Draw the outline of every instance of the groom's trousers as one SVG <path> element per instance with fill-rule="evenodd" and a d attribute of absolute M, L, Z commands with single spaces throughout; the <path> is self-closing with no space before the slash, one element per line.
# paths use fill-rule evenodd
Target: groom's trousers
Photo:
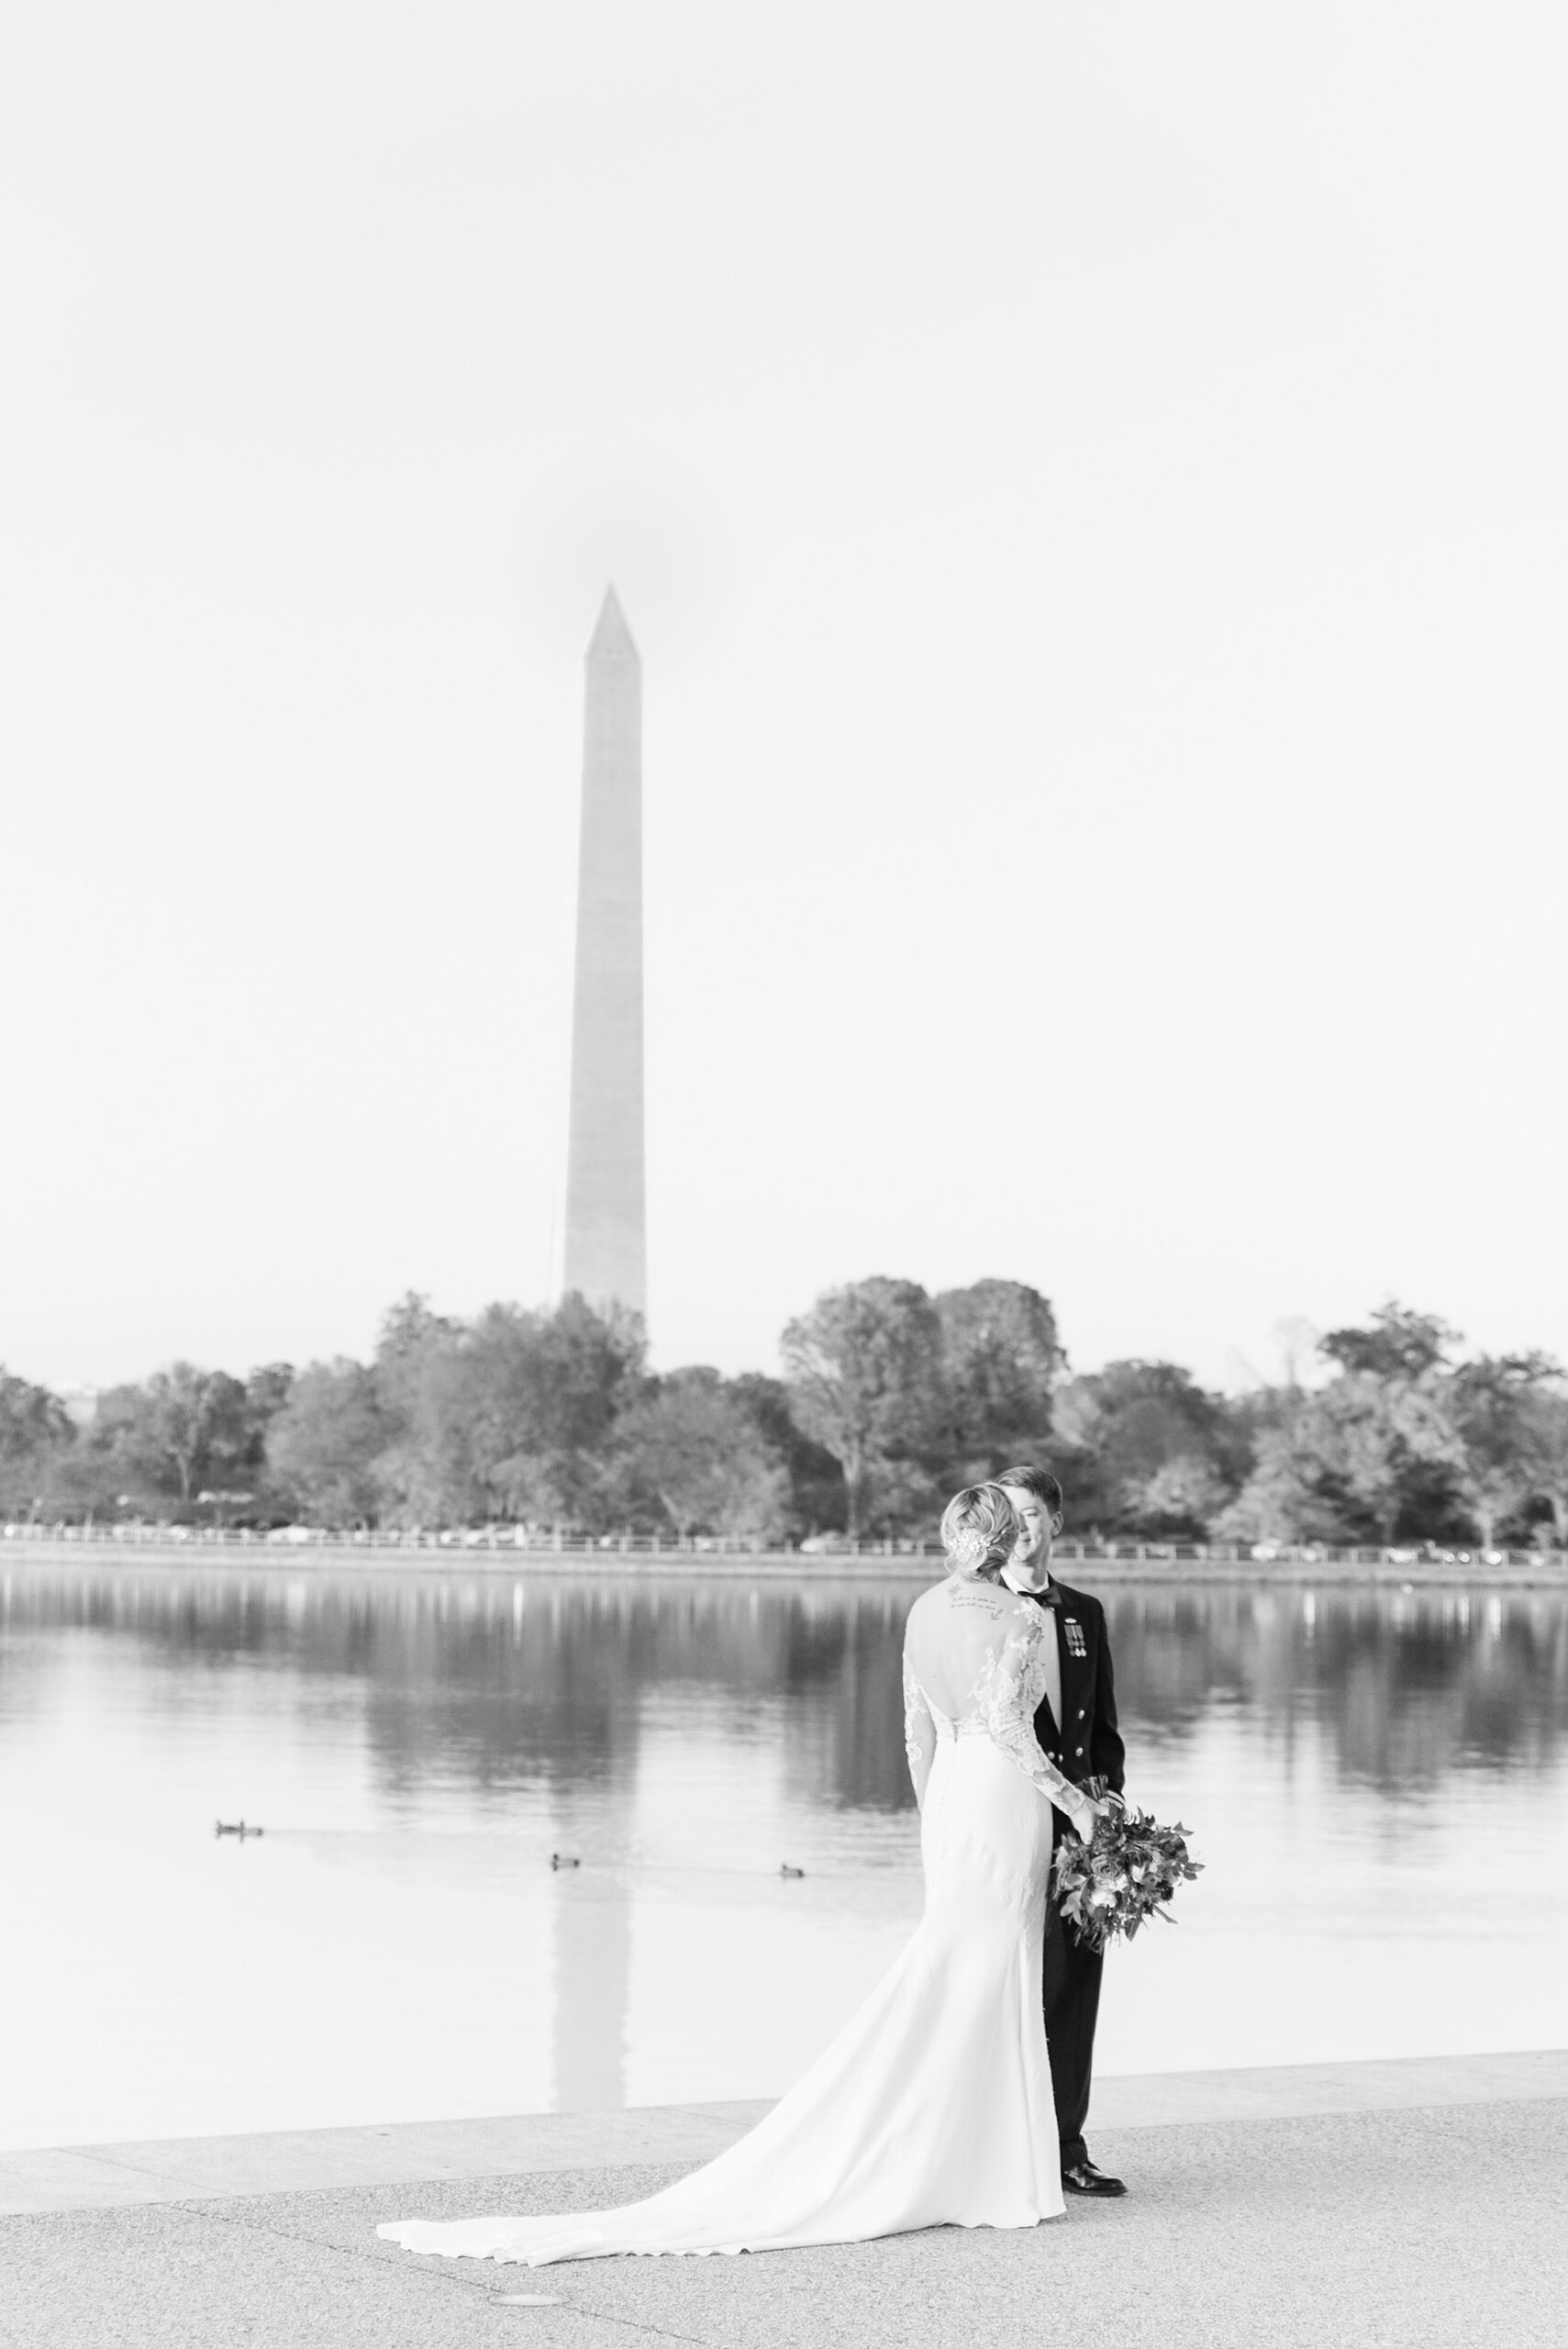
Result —
<path fill-rule="evenodd" d="M 1063 2168 L 1088 2159 L 1084 2135 L 1090 2099 L 1094 2041 L 1104 1962 L 1103 1954 L 1081 1942 L 1073 1927 L 1063 1922 L 1053 1898 L 1048 1906 L 1043 1969 L 1044 2019 Z"/>

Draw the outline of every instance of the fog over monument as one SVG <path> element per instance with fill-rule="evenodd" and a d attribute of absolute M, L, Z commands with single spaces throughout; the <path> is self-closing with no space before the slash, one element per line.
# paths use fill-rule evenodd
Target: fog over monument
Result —
<path fill-rule="evenodd" d="M 617 1302 L 643 1314 L 646 1308 L 641 858 L 640 661 L 613 586 L 608 589 L 586 654 L 584 731 L 573 1022 L 569 1144 L 563 1286 L 600 1306 Z"/>

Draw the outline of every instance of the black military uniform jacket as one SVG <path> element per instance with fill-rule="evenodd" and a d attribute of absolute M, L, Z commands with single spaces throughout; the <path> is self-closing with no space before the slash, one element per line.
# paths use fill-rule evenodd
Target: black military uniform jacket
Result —
<path fill-rule="evenodd" d="M 1043 1700 L 1035 1716 L 1035 1734 L 1044 1754 L 1075 1785 L 1095 1776 L 1105 1777 L 1113 1792 L 1122 1791 L 1126 1753 L 1118 1728 L 1111 1660 L 1104 1609 L 1098 1599 L 1052 1579 L 1048 1591 L 1035 1599 L 1055 1629 L 1060 1657 L 1062 1722 L 1054 1721 L 1049 1702 Z"/>

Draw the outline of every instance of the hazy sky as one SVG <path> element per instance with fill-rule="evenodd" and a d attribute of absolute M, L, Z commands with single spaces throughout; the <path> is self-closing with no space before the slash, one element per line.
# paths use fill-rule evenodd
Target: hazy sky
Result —
<path fill-rule="evenodd" d="M 229 1366 L 367 1349 L 385 1304 L 412 1286 L 449 1311 L 547 1295 L 560 1211 L 583 648 L 612 574 L 645 658 L 651 1323 L 657 1361 L 771 1366 L 779 1327 L 825 1285 L 883 1271 L 944 1286 L 995 1273 L 1043 1287 L 1079 1368 L 1125 1353 L 1175 1355 L 1218 1383 L 1272 1369 L 1283 1316 L 1333 1325 L 1396 1292 L 1491 1346 L 1568 1346 L 1564 622 L 1568 19 L 1546 0 L 884 4 L 277 0 L 271 7 L 18 0 L 0 38 L 0 596 L 5 1058 L 0 1360 L 56 1384 L 137 1375 L 178 1353 Z"/>

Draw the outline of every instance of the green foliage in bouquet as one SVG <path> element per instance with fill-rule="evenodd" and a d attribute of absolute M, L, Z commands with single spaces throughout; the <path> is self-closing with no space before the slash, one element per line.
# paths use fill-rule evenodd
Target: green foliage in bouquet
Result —
<path fill-rule="evenodd" d="M 1189 1857 L 1184 1826 L 1160 1826 L 1149 1813 L 1124 1806 L 1112 1805 L 1102 1811 L 1087 1845 L 1075 1833 L 1063 1837 L 1053 1862 L 1057 1896 L 1062 1917 L 1072 1922 L 1081 1941 L 1101 1950 L 1117 1934 L 1130 1940 L 1151 1913 L 1173 1922 L 1167 1905 L 1180 1883 L 1195 1879 L 1203 1865 Z M 1084 1789 L 1104 1803 L 1107 1791 L 1104 1779 L 1090 1779 Z"/>

